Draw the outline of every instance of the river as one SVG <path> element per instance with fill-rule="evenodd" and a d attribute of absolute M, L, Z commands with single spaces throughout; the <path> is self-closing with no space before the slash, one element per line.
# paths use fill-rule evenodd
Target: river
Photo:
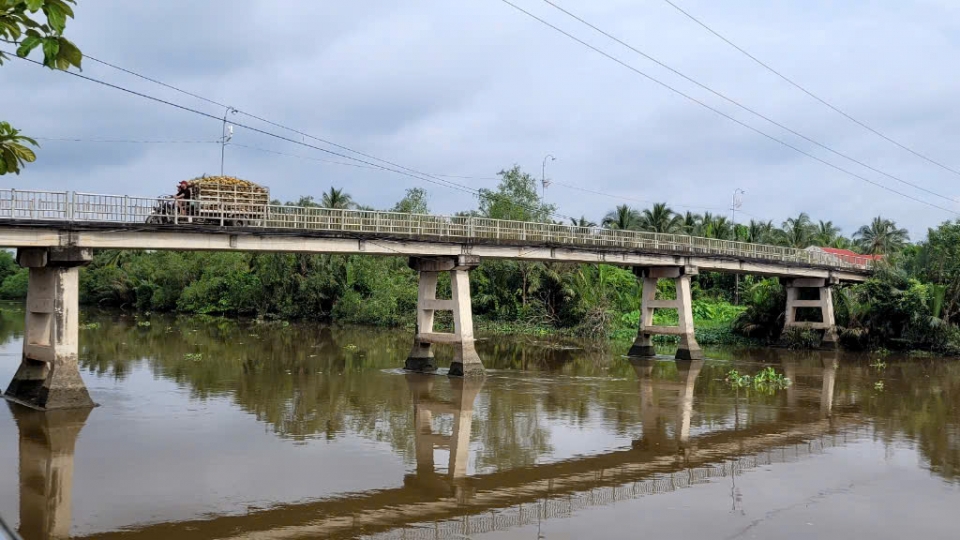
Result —
<path fill-rule="evenodd" d="M 81 335 L 80 369 L 98 408 L 42 414 L 12 405 L 0 405 L 0 514 L 27 540 L 54 538 L 124 539 L 281 538 L 461 539 L 674 538 L 959 538 L 960 527 L 960 361 L 929 356 L 886 356 L 776 350 L 708 350 L 706 362 L 629 361 L 623 350 L 525 337 L 480 339 L 477 348 L 489 371 L 483 382 L 404 373 L 400 368 L 412 342 L 409 331 L 293 323 L 103 313 L 87 316 Z M 7 304 L 0 313 L 0 385 L 10 380 L 19 362 L 23 328 L 23 309 Z M 784 389 L 733 388 L 725 379 L 730 369 L 752 374 L 769 365 L 793 381 Z M 451 352 L 440 349 L 437 364 L 446 366 Z"/>

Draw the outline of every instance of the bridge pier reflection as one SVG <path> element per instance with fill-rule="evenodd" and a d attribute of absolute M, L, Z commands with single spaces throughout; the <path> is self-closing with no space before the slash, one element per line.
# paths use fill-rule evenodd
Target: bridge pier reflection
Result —
<path fill-rule="evenodd" d="M 832 412 L 835 388 L 836 375 L 839 364 L 838 352 L 824 352 L 821 358 L 823 369 L 823 379 L 821 391 L 820 406 L 820 414 L 822 418 L 827 418 L 832 416 Z"/>
<path fill-rule="evenodd" d="M 704 364 L 703 360 L 675 360 L 679 378 L 679 382 L 656 381 L 653 376 L 654 366 L 657 360 L 641 358 L 632 358 L 631 363 L 638 377 L 640 400 L 640 412 L 642 427 L 642 438 L 633 445 L 643 448 L 651 448 L 658 445 L 675 444 L 678 449 L 685 449 L 689 443 L 691 420 L 693 411 L 695 382 Z M 666 390 L 673 390 L 677 392 L 677 405 L 675 411 L 675 420 L 674 439 L 669 441 L 661 418 L 668 412 L 659 407 L 655 394 L 655 388 Z"/>
<path fill-rule="evenodd" d="M 453 399 L 441 400 L 433 396 L 435 382 L 443 380 L 428 374 L 407 374 L 406 379 L 413 398 L 416 469 L 416 475 L 405 478 L 405 484 L 412 484 L 433 493 L 454 494 L 458 500 L 468 496 L 467 491 L 460 481 L 467 475 L 474 402 L 485 380 L 476 378 L 448 379 Z M 434 415 L 452 415 L 452 429 L 449 435 L 436 433 L 433 429 Z M 449 455 L 446 475 L 441 475 L 436 472 L 434 452 L 437 448 L 449 450 Z"/>
<path fill-rule="evenodd" d="M 29 269 L 22 361 L 4 395 L 9 399 L 40 409 L 84 408 L 95 406 L 80 376 L 78 365 L 79 311 L 79 267 L 92 261 L 92 252 L 86 249 L 70 248 L 19 248 L 17 254 L 17 262 L 21 267 Z"/>
<path fill-rule="evenodd" d="M 69 409 L 44 412 L 12 403 L 8 404 L 19 430 L 19 467 L 20 473 L 19 512 L 20 523 L 17 531 L 24 538 L 30 540 L 63 539 L 69 538 L 72 518 L 72 485 L 74 465 L 74 453 L 76 440 L 92 409 L 88 408 Z"/>

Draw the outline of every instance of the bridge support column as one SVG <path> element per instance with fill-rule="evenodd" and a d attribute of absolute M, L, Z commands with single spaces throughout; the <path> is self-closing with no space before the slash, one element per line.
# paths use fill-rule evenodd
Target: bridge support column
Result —
<path fill-rule="evenodd" d="M 434 343 L 449 344 L 455 346 L 455 354 L 449 370 L 450 376 L 484 376 L 484 367 L 475 349 L 469 279 L 469 271 L 479 265 L 479 257 L 466 255 L 455 257 L 435 257 L 411 258 L 409 266 L 419 272 L 419 278 L 416 334 L 412 350 L 405 364 L 407 370 L 424 372 L 436 370 L 432 347 Z M 454 333 L 434 333 L 434 314 L 438 309 L 453 312 Z M 449 272 L 451 280 L 451 300 L 436 299 L 439 272 Z"/>
<path fill-rule="evenodd" d="M 691 276 L 698 273 L 697 267 L 676 267 L 662 267 L 634 268 L 635 273 L 642 282 L 642 297 L 639 333 L 627 356 L 634 357 L 648 357 L 657 355 L 651 338 L 656 334 L 678 335 L 680 340 L 675 358 L 683 360 L 703 359 L 702 351 L 695 338 L 692 310 L 691 283 Z M 654 326 L 653 321 L 654 309 L 677 309 L 678 326 Z M 673 279 L 676 289 L 676 300 L 656 300 L 657 283 L 661 279 Z"/>
<path fill-rule="evenodd" d="M 18 264 L 29 269 L 29 277 L 22 361 L 5 394 L 7 398 L 38 409 L 56 409 L 94 407 L 93 402 L 80 376 L 78 365 L 79 303 L 79 267 L 92 261 L 92 251 L 75 248 L 45 249 L 39 248 L 20 248 L 17 255 Z"/>
<path fill-rule="evenodd" d="M 786 280 L 785 284 L 787 296 L 785 316 L 784 333 L 796 328 L 806 329 L 823 330 L 822 345 L 830 347 L 837 345 L 838 337 L 836 329 L 831 284 L 830 280 L 819 278 L 796 278 Z M 817 308 L 821 313 L 821 322 L 797 321 L 796 310 L 799 308 Z M 818 299 L 812 300 L 800 300 L 801 290 L 811 290 L 818 289 Z"/>

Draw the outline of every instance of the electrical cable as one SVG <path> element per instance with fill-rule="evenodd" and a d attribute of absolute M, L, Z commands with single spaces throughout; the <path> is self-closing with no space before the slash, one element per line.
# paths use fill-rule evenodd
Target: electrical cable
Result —
<path fill-rule="evenodd" d="M 668 4 L 715 36 L 774 74 L 786 82 L 847 119 L 887 141 L 912 154 L 947 171 L 960 175 L 960 170 L 955 169 L 941 163 L 893 139 L 874 128 L 859 120 L 822 98 L 767 64 L 716 31 L 688 12 L 684 10 L 670 0 L 663 0 Z"/>
<path fill-rule="evenodd" d="M 931 207 L 956 215 L 955 211 L 901 192 L 877 182 L 818 157 L 759 129 L 733 117 L 714 107 L 659 80 L 631 65 L 567 32 L 543 19 L 507 0 L 500 1 L 584 46 L 653 82 L 733 122 L 781 145 L 840 172 L 900 196 Z"/>
<path fill-rule="evenodd" d="M 946 196 L 881 170 L 848 155 L 836 150 L 793 129 L 703 84 L 618 38 L 549 0 L 542 1 L 601 34 L 703 89 L 732 104 L 804 140 L 829 152 L 896 181 L 950 202 L 957 203 L 952 197 Z"/>

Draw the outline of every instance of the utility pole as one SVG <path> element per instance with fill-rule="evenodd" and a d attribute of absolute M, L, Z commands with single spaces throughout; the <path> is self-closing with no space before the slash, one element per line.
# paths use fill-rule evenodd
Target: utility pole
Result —
<path fill-rule="evenodd" d="M 541 205 L 545 204 L 545 188 L 549 185 L 549 181 L 545 177 L 545 167 L 548 157 L 551 161 L 555 161 L 557 159 L 551 154 L 547 154 L 544 158 L 542 164 L 542 173 L 541 180 L 542 188 Z"/>
<path fill-rule="evenodd" d="M 220 175 L 224 176 L 225 147 L 232 138 L 233 130 L 233 126 L 227 126 L 227 117 L 229 114 L 239 112 L 235 108 L 228 106 L 226 109 L 223 119 L 222 131 L 220 140 L 221 144 L 221 166 Z"/>
<path fill-rule="evenodd" d="M 736 210 L 742 206 L 742 195 L 747 192 L 739 187 L 734 190 L 731 209 L 732 211 L 732 224 L 734 241 L 738 240 L 737 233 Z M 739 305 L 740 294 L 739 285 L 739 273 L 735 273 L 734 305 Z"/>

